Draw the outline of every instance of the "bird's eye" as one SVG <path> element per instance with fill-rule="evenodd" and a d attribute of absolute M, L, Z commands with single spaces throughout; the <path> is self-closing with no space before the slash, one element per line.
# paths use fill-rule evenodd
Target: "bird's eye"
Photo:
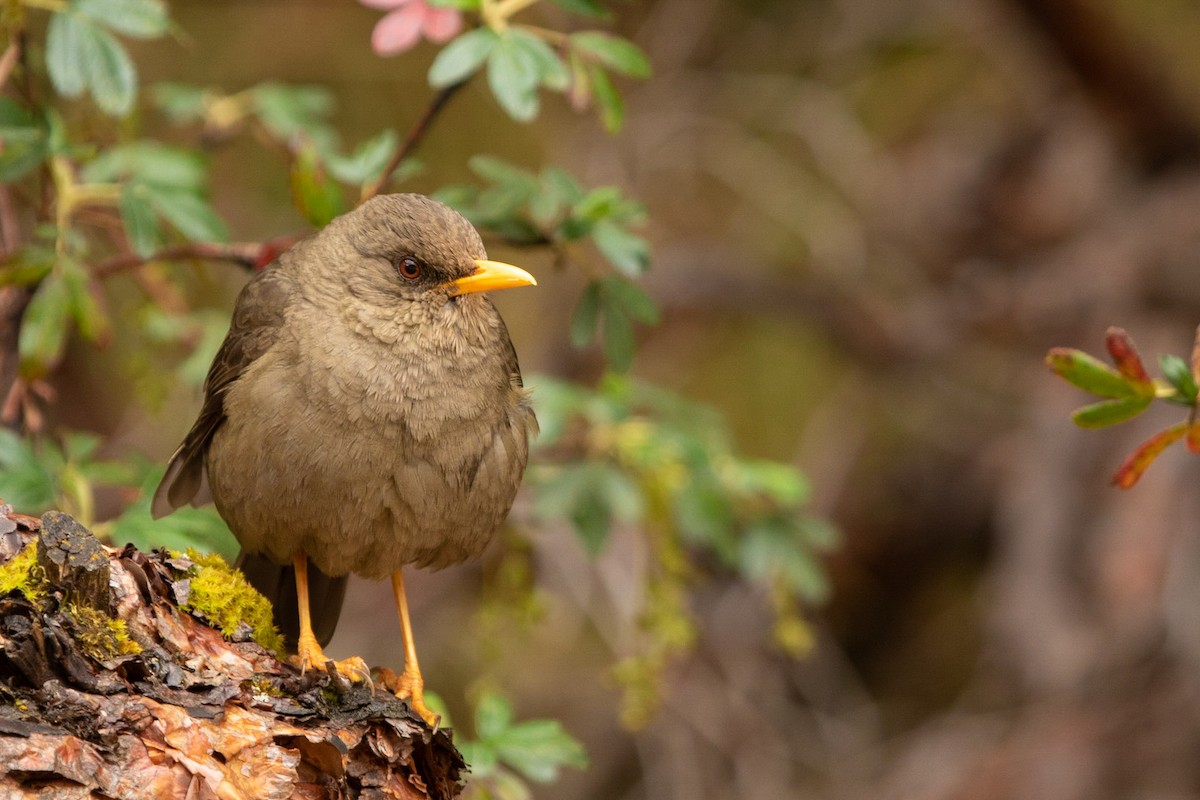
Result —
<path fill-rule="evenodd" d="M 415 280 L 421 276 L 423 269 L 422 263 L 414 257 L 410 256 L 404 256 L 399 261 L 397 265 L 397 270 L 401 277 L 410 281 Z"/>

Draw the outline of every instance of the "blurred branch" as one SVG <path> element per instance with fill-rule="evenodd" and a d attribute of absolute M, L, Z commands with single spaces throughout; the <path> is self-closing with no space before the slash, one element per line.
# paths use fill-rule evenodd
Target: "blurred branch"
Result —
<path fill-rule="evenodd" d="M 193 243 L 168 247 L 144 257 L 133 253 L 122 253 L 98 263 L 93 270 L 94 277 L 100 279 L 156 261 L 201 260 L 224 261 L 240 265 L 249 269 L 257 269 L 265 266 L 303 236 L 293 234 L 274 238 L 264 242 L 212 243 Z"/>
<path fill-rule="evenodd" d="M 1050 42 L 1079 81 L 1087 95 L 1107 116 L 1142 167 L 1149 173 L 1164 171 L 1172 167 L 1200 162 L 1200 129 L 1175 96 L 1165 75 L 1153 67 L 1154 59 L 1130 43 L 1128 35 L 1090 0 L 1007 0 L 1022 11 Z"/>
<path fill-rule="evenodd" d="M 21 321 L 33 295 L 34 287 L 9 285 L 0 288 L 0 398 L 4 398 L 5 412 L 8 412 L 9 400 L 14 397 L 14 391 L 19 375 L 20 358 L 19 353 L 19 341 Z M 21 425 L 21 415 L 14 410 L 12 413 L 4 413 L 0 418 L 3 424 L 15 429 Z"/>
<path fill-rule="evenodd" d="M 364 202 L 380 193 L 398 167 L 412 152 L 426 135 L 431 124 L 447 103 L 467 82 L 461 81 L 441 89 L 432 99 L 422 115 L 417 121 L 387 163 L 378 179 L 364 189 L 359 202 Z"/>
<path fill-rule="evenodd" d="M 6 84 L 14 69 L 20 59 L 22 50 L 21 45 L 21 41 L 19 38 L 13 40 L 0 57 L 0 88 Z"/>

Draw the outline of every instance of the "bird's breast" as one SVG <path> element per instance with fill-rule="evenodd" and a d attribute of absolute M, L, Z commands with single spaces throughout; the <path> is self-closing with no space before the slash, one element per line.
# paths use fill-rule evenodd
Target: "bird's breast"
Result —
<path fill-rule="evenodd" d="M 253 366 L 231 391 L 227 401 L 228 417 L 210 449 L 209 472 L 215 500 L 244 547 L 284 562 L 302 548 L 326 574 L 360 573 L 379 578 L 409 563 L 445 566 L 479 553 L 508 512 L 527 461 L 527 431 L 533 419 L 523 390 L 514 385 L 503 347 L 474 345 L 464 337 L 448 338 L 433 329 L 391 339 L 354 326 L 328 325 L 319 340 L 297 339 Z"/>

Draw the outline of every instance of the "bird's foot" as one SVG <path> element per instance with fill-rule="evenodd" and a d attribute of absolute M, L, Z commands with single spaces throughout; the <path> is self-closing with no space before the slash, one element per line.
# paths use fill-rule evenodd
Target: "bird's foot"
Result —
<path fill-rule="evenodd" d="M 288 660 L 303 673 L 311 668 L 326 670 L 330 664 L 337 673 L 351 683 L 366 683 L 373 689 L 370 670 L 362 658 L 355 656 L 339 661 L 335 661 L 327 657 L 315 639 L 307 639 L 302 636 L 297 644 L 297 653 Z"/>
<path fill-rule="evenodd" d="M 429 727 L 436 731 L 440 723 L 440 716 L 428 708 L 424 701 L 423 692 L 423 679 L 419 672 L 406 668 L 402 673 L 398 674 L 391 670 L 386 668 L 379 670 L 380 682 L 400 698 L 407 701 L 412 710 L 419 714 Z"/>

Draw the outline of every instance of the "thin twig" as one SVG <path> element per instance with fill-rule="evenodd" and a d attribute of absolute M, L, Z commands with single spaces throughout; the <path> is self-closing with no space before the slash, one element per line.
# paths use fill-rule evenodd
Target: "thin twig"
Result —
<path fill-rule="evenodd" d="M 380 193 L 398 167 L 412 152 L 424 137 L 433 121 L 449 100 L 467 81 L 462 81 L 441 89 L 432 99 L 430 103 L 404 140 L 391 157 L 379 178 L 373 183 L 365 187 L 359 202 L 364 202 Z"/>
<path fill-rule="evenodd" d="M 6 257 L 13 252 L 17 250 L 20 245 L 20 229 L 9 186 L 0 187 L 0 256 Z"/>
<path fill-rule="evenodd" d="M 0 89 L 6 84 L 14 69 L 20 60 L 22 51 L 20 38 L 14 38 L 1 56 L 0 54 Z"/>
<path fill-rule="evenodd" d="M 215 243 L 194 243 L 168 247 L 144 257 L 134 253 L 118 254 L 96 264 L 93 270 L 94 278 L 104 279 L 118 273 L 157 261 L 200 260 L 224 261 L 241 265 L 249 269 L 263 266 L 297 240 L 300 236 L 290 235 L 269 240 L 265 242 L 242 242 L 225 244 Z"/>

